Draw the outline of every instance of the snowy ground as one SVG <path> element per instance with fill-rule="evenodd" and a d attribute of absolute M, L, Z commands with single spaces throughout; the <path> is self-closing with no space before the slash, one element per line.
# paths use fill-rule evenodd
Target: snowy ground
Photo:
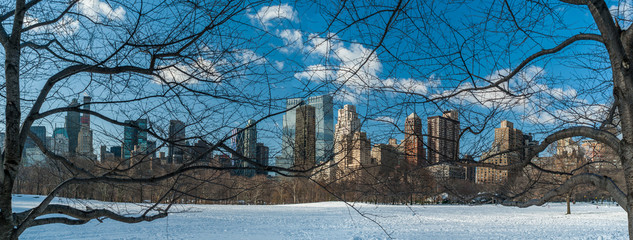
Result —
<path fill-rule="evenodd" d="M 286 239 L 385 239 L 389 238 L 385 231 L 393 238 L 398 239 L 627 239 L 626 214 L 620 207 L 613 205 L 595 205 L 584 203 L 572 204 L 572 215 L 565 215 L 565 206 L 561 203 L 551 203 L 542 207 L 532 207 L 523 209 L 493 205 L 468 206 L 460 205 L 392 206 L 383 205 L 355 204 L 356 208 L 368 217 L 375 220 L 379 225 L 361 216 L 353 209 L 340 202 L 319 203 L 290 205 L 252 206 L 224 205 L 179 205 L 175 210 L 184 212 L 171 214 L 166 218 L 154 221 L 134 224 L 125 224 L 106 219 L 103 223 L 94 220 L 81 226 L 49 225 L 30 228 L 22 235 L 21 239 Z M 19 195 L 14 197 L 14 211 L 21 211 L 38 203 L 43 198 L 30 195 Z M 119 210 L 134 213 L 139 209 L 137 205 L 131 204 L 88 202 L 81 202 L 81 204 L 104 204 Z M 61 199 L 55 202 L 75 204 L 80 202 Z"/>

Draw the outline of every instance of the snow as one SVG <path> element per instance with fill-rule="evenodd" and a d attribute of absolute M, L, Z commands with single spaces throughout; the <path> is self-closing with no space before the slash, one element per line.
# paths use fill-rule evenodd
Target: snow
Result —
<path fill-rule="evenodd" d="M 391 205 L 353 204 L 355 208 L 378 223 L 364 217 L 343 202 L 323 202 L 319 203 L 278 205 L 177 205 L 173 210 L 179 212 L 172 213 L 166 218 L 134 224 L 126 224 L 107 219 L 101 223 L 95 220 L 83 225 L 71 226 L 58 224 L 33 227 L 26 230 L 21 239 L 355 239 L 388 239 L 386 232 L 394 239 L 627 239 L 627 227 L 626 214 L 622 208 L 613 204 L 602 204 L 578 203 L 572 206 L 572 215 L 565 215 L 565 203 L 550 203 L 541 207 L 517 208 L 494 205 L 479 205 L 475 206 L 453 205 L 395 206 Z M 111 203 L 62 199 L 54 199 L 54 203 L 74 204 L 76 206 L 89 205 L 93 207 L 105 206 L 136 215 L 142 207 L 137 204 Z M 29 195 L 15 195 L 14 200 L 14 212 L 22 211 L 39 203 L 44 197 Z"/>

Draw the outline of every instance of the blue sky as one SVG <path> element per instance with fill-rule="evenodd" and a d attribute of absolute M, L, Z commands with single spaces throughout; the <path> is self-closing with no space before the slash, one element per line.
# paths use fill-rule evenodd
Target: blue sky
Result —
<path fill-rule="evenodd" d="M 478 91 L 459 95 L 449 100 L 429 102 L 425 99 L 449 94 L 457 90 L 493 81 L 506 74 L 524 58 L 543 48 L 551 48 L 573 34 L 596 32 L 590 16 L 585 8 L 555 3 L 547 10 L 518 1 L 510 3 L 514 17 L 521 20 L 518 26 L 509 21 L 510 14 L 504 4 L 485 1 L 460 3 L 415 2 L 405 8 L 406 14 L 396 15 L 391 29 L 383 36 L 392 12 L 386 11 L 395 7 L 396 2 L 358 3 L 339 12 L 336 4 L 273 1 L 269 3 L 255 5 L 239 13 L 191 48 L 187 60 L 180 62 L 161 61 L 159 66 L 171 66 L 159 74 L 168 81 L 184 83 L 187 88 L 173 88 L 155 78 L 129 75 L 114 77 L 84 74 L 64 80 L 51 95 L 51 100 L 45 108 L 61 106 L 86 93 L 94 97 L 93 101 L 120 101 L 139 96 L 166 95 L 166 98 L 155 98 L 129 103 L 101 105 L 95 104 L 94 108 L 120 121 L 146 116 L 163 128 L 170 119 L 180 119 L 191 125 L 186 130 L 192 134 L 201 134 L 211 141 L 224 136 L 234 127 L 243 126 L 248 118 L 258 119 L 286 107 L 283 99 L 335 93 L 335 111 L 344 104 L 355 104 L 364 121 L 363 130 L 368 132 L 374 143 L 385 143 L 390 136 L 402 139 L 401 129 L 408 114 L 414 111 L 424 119 L 455 107 L 460 111 L 463 128 L 481 129 L 486 118 L 492 116 L 482 135 L 465 134 L 461 153 L 477 153 L 488 147 L 492 138 L 491 131 L 502 119 L 509 119 L 526 132 L 533 132 L 538 139 L 555 129 L 571 125 L 564 121 L 591 124 L 593 119 L 578 119 L 579 115 L 589 112 L 597 119 L 610 101 L 608 81 L 610 77 L 609 69 L 592 69 L 606 66 L 600 46 L 589 42 L 575 44 L 554 57 L 546 57 L 535 61 L 509 82 L 510 91 L 523 97 L 512 98 L 498 90 Z M 98 25 L 81 18 L 67 18 L 54 28 L 43 29 L 88 49 L 95 55 L 110 51 L 98 45 L 125 40 L 115 30 L 98 31 Z M 134 20 L 140 3 L 126 9 L 116 2 L 84 0 L 75 9 L 96 23 L 123 24 Z M 273 154 L 279 151 L 282 116 L 278 115 L 259 123 L 260 140 L 270 145 Z M 195 31 L 206 25 L 204 13 L 193 11 L 197 14 L 162 19 L 141 26 L 141 30 L 157 30 L 183 19 L 194 21 L 193 26 L 182 26 L 183 31 Z M 123 130 L 92 117 L 95 134 L 95 150 L 100 144 L 115 145 Z M 632 1 L 609 2 L 612 12 L 621 19 L 632 19 Z M 24 83 L 25 96 L 32 96 L 44 82 L 37 80 Z M 147 60 L 142 53 L 130 51 L 131 58 L 120 60 L 120 64 L 141 63 Z M 64 115 L 57 115 L 38 123 L 49 127 L 62 125 Z M 27 72 L 26 77 L 32 77 L 59 68 L 49 63 L 37 71 Z M 153 14 L 177 14 L 179 9 L 167 7 Z M 238 103 L 221 100 L 218 96 L 240 96 Z M 29 14 L 29 25 L 47 18 Z M 189 90 L 206 91 L 214 96 L 187 94 Z M 490 11 L 500 19 L 487 18 L 483 11 Z M 38 39 L 39 30 L 27 36 Z M 80 37 L 89 34 L 100 40 Z M 628 22 L 620 20 L 620 26 L 629 26 Z M 170 38 L 157 34 L 157 40 Z M 199 79 L 189 78 L 188 74 L 196 75 Z"/>

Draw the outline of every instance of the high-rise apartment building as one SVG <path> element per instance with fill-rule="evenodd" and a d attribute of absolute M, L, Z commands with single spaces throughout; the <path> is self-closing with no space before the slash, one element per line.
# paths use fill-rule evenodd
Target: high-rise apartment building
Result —
<path fill-rule="evenodd" d="M 80 129 L 80 112 L 68 111 L 65 120 L 65 128 L 67 132 L 69 140 L 68 148 L 67 152 L 72 154 L 76 152 L 78 144 L 78 137 Z M 75 107 L 79 106 L 77 99 L 72 99 L 71 104 L 70 102 L 69 107 Z"/>
<path fill-rule="evenodd" d="M 374 144 L 371 150 L 371 158 L 373 159 L 375 167 L 373 169 L 372 174 L 380 176 L 384 176 L 391 173 L 395 170 L 398 165 L 398 160 L 401 154 L 398 150 L 398 146 L 390 144 Z"/>
<path fill-rule="evenodd" d="M 91 159 L 96 159 L 96 155 L 94 155 L 93 146 L 93 132 L 90 127 L 90 114 L 84 112 L 81 117 L 81 121 L 80 130 L 78 134 L 78 139 L 76 153 Z M 87 96 L 84 96 L 84 101 L 83 110 L 90 110 L 91 97 Z"/>
<path fill-rule="evenodd" d="M 367 137 L 366 133 L 360 131 L 360 121 L 354 105 L 345 105 L 343 109 L 339 109 L 338 114 L 338 120 L 336 124 L 334 154 L 334 165 L 331 169 L 329 176 L 337 179 L 343 177 L 352 179 L 359 175 L 360 170 L 363 166 L 368 167 L 371 161 L 371 142 Z"/>
<path fill-rule="evenodd" d="M 504 119 L 501 123 L 500 127 L 495 129 L 495 138 L 493 142 L 492 149 L 482 155 L 482 162 L 495 164 L 501 166 L 512 164 L 520 161 L 524 151 L 524 137 L 521 130 L 513 128 L 513 123 Z M 508 178 L 509 174 L 509 170 L 500 170 L 484 167 L 477 167 L 476 172 L 476 183 L 500 183 L 505 182 Z"/>
<path fill-rule="evenodd" d="M 453 110 L 444 112 L 442 116 L 438 116 L 428 117 L 428 145 L 427 154 L 428 156 L 427 161 L 432 164 L 434 163 L 457 160 L 459 156 L 459 144 L 460 124 L 457 110 Z"/>
<path fill-rule="evenodd" d="M 287 111 L 283 117 L 282 142 L 282 151 L 275 164 L 279 167 L 288 168 L 295 166 L 294 159 L 296 136 L 296 126 L 297 118 L 296 114 L 297 110 L 300 106 L 307 105 L 314 107 L 314 114 L 315 122 L 314 126 L 315 136 L 315 164 L 325 162 L 332 158 L 333 154 L 334 130 L 333 107 L 333 97 L 329 95 L 309 97 L 306 103 L 303 99 L 297 98 L 287 99 L 286 104 Z"/>
<path fill-rule="evenodd" d="M 338 120 L 335 126 L 335 136 L 339 136 L 348 135 L 360 130 L 361 126 L 360 121 L 358 114 L 354 105 L 344 105 L 343 108 L 338 110 Z"/>
<path fill-rule="evenodd" d="M 185 129 L 186 131 L 185 125 L 182 121 L 176 120 L 170 120 L 169 130 L 168 137 L 168 150 L 167 163 L 173 163 L 182 164 L 184 157 L 184 149 L 186 134 Z"/>
<path fill-rule="evenodd" d="M 416 113 L 412 113 L 405 119 L 405 127 L 404 150 L 405 158 L 407 166 L 413 168 L 422 165 L 426 164 L 425 157 L 425 150 L 423 145 L 422 124 L 420 117 Z"/>

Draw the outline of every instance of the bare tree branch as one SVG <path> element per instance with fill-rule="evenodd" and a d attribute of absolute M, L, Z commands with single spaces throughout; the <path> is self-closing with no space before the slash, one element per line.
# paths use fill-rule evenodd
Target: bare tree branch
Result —
<path fill-rule="evenodd" d="M 573 176 L 560 186 L 546 193 L 542 198 L 534 199 L 524 202 L 512 201 L 506 200 L 502 202 L 503 205 L 508 206 L 527 207 L 536 205 L 539 206 L 544 204 L 553 198 L 565 194 L 573 189 L 574 187 L 585 184 L 589 184 L 599 189 L 608 191 L 610 194 L 623 209 L 628 212 L 626 194 L 615 184 L 611 178 L 590 173 L 585 173 Z"/>

